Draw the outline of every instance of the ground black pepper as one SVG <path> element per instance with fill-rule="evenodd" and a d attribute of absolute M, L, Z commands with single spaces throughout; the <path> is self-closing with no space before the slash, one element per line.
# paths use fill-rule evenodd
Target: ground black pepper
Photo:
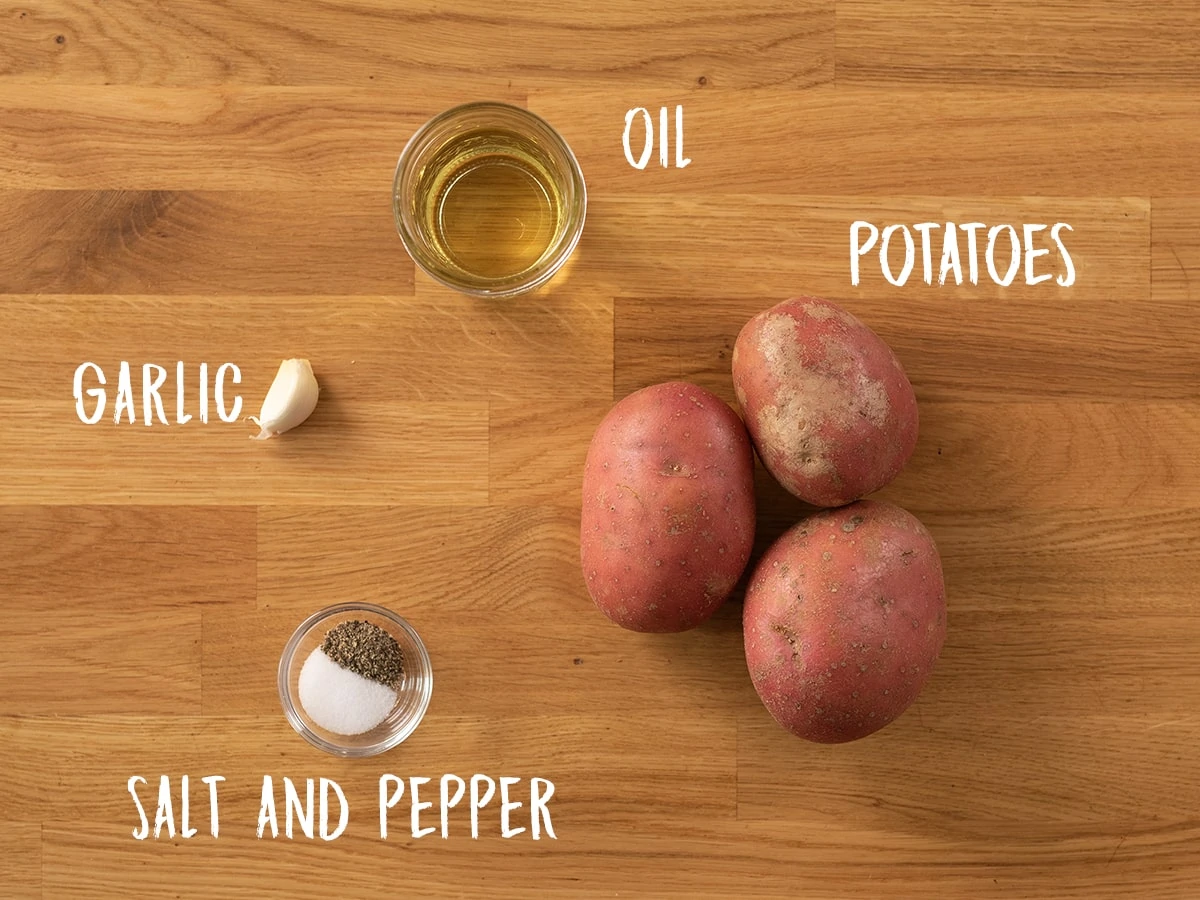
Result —
<path fill-rule="evenodd" d="M 361 620 L 351 620 L 339 624 L 327 633 L 321 648 L 325 655 L 344 668 L 391 688 L 396 688 L 403 676 L 404 666 L 403 652 L 394 637 L 382 628 L 369 622 Z"/>

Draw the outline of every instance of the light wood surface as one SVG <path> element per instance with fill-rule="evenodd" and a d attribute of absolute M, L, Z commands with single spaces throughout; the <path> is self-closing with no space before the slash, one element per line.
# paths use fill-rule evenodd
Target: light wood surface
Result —
<path fill-rule="evenodd" d="M 34 0 L 0 11 L 0 816 L 0 895 L 7 897 L 421 897 L 1188 898 L 1200 896 L 1200 150 L 1200 6 L 1187 0 L 1012 3 L 860 0 L 513 3 Z M 779 730 L 757 700 L 744 668 L 737 598 L 695 633 L 655 637 L 619 631 L 590 606 L 578 568 L 579 474 L 591 431 L 614 399 L 652 382 L 686 377 L 732 401 L 728 354 L 741 323 L 760 309 L 802 291 L 837 298 L 894 346 L 920 396 L 921 440 L 907 471 L 882 493 L 928 523 L 945 558 L 950 628 L 944 654 L 917 705 L 884 732 L 850 746 L 811 746 Z M 591 191 L 586 235 L 569 267 L 543 293 L 499 304 L 468 300 L 415 273 L 391 225 L 388 192 L 396 155 L 418 124 L 455 102 L 504 98 L 546 115 L 578 152 Z M 315 608 L 349 599 L 383 603 L 411 619 L 431 650 L 437 683 L 427 720 L 403 747 L 370 761 L 338 761 L 309 748 L 284 721 L 274 683 L 278 654 L 294 626 Z M 243 424 L 83 426 L 70 395 L 74 367 L 93 360 L 114 380 L 118 362 L 239 364 L 248 414 L 285 356 L 309 356 L 324 390 L 313 419 L 281 440 L 256 445 Z M 1068 222 L 1076 285 L 887 286 L 876 267 L 850 287 L 847 231 L 853 221 Z M 456 813 L 450 837 L 410 838 L 404 800 L 378 839 L 377 780 L 387 774 L 548 777 L 556 840 L 501 839 L 494 805 L 475 842 Z M 334 842 L 255 838 L 262 779 L 334 778 L 352 807 L 347 832 Z M 626 110 L 683 104 L 689 168 L 632 170 L 620 149 Z M 138 841 L 126 779 L 140 773 L 152 817 L 158 775 L 191 776 L 194 838 Z M 803 511 L 760 471 L 760 551 Z M 209 839 L 203 775 L 222 774 L 220 838 Z"/>

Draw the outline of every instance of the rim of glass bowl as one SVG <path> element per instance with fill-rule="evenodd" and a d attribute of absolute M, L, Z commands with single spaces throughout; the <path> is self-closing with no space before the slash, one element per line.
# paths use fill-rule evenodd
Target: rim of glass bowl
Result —
<path fill-rule="evenodd" d="M 525 108 L 499 101 L 474 101 L 449 108 L 429 119 L 410 137 L 400 155 L 394 173 L 392 188 L 392 212 L 397 231 L 409 256 L 422 271 L 440 284 L 466 295 L 487 298 L 505 298 L 529 292 L 546 283 L 561 269 L 574 251 L 582 237 L 587 211 L 587 191 L 582 169 L 575 154 L 560 133 L 541 116 Z M 569 177 L 574 193 L 571 211 L 578 210 L 578 218 L 552 256 L 527 270 L 538 274 L 512 283 L 499 279 L 496 287 L 472 287 L 443 276 L 426 264 L 418 248 L 420 244 L 406 220 L 407 211 L 399 200 L 401 179 L 410 156 L 420 147 L 426 135 L 449 119 L 466 113 L 490 109 L 527 118 L 546 132 L 569 162 Z"/>
<path fill-rule="evenodd" d="M 285 646 L 278 666 L 278 689 L 286 718 L 297 733 L 312 745 L 332 755 L 347 758 L 363 758 L 377 755 L 398 746 L 414 732 L 423 719 L 431 700 L 433 681 L 431 661 L 424 643 L 417 632 L 404 618 L 384 607 L 364 602 L 346 602 L 323 608 L 308 616 L 295 630 Z M 417 669 L 423 672 L 417 706 L 414 713 L 403 727 L 374 743 L 357 747 L 348 747 L 332 743 L 311 730 L 304 721 L 292 700 L 290 688 L 290 674 L 292 661 L 302 640 L 321 621 L 347 613 L 368 612 L 386 619 L 408 635 L 418 653 Z"/>

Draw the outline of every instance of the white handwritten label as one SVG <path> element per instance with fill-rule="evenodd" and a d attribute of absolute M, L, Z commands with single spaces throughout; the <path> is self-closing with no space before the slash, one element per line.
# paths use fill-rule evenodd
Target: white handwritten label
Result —
<path fill-rule="evenodd" d="M 1068 223 L 1012 225 L 1001 224 L 990 227 L 980 221 L 958 224 L 949 221 L 944 224 L 934 222 L 889 224 L 881 228 L 864 219 L 851 223 L 849 235 L 851 285 L 860 285 L 864 257 L 877 248 L 880 273 L 887 282 L 898 287 L 904 285 L 917 268 L 915 231 L 919 236 L 921 279 L 931 285 L 934 277 L 934 249 L 939 239 L 935 233 L 941 229 L 941 253 L 937 270 L 938 284 L 943 286 L 951 275 L 956 285 L 962 285 L 965 277 L 975 286 L 979 283 L 981 233 L 983 237 L 983 267 L 992 281 L 1003 288 L 1012 285 L 1022 271 L 1026 285 L 1036 285 L 1051 279 L 1060 287 L 1069 287 L 1076 282 L 1076 270 L 1061 233 L 1074 230 Z M 1039 235 L 1048 229 L 1059 268 L 1057 275 L 1047 271 L 1037 273 L 1038 260 L 1053 255 Z M 903 246 L 903 262 L 896 268 L 893 261 Z M 966 276 L 963 269 L 964 258 L 967 264 Z M 965 253 L 959 241 L 965 242 Z"/>
<path fill-rule="evenodd" d="M 453 773 L 441 776 L 437 793 L 438 818 L 440 829 L 435 825 L 422 826 L 420 814 L 435 805 L 432 800 L 422 802 L 419 792 L 422 786 L 430 783 L 431 779 L 412 777 L 407 782 L 411 837 L 417 839 L 439 831 L 443 839 L 451 837 L 450 814 L 466 797 L 471 839 L 479 839 L 482 812 L 499 795 L 500 800 L 498 816 L 501 838 L 510 839 L 528 831 L 531 840 L 540 840 L 543 833 L 550 839 L 556 839 L 550 815 L 549 802 L 555 791 L 554 783 L 546 779 L 534 777 L 529 780 L 528 829 L 524 826 L 512 826 L 513 814 L 524 806 L 523 801 L 510 799 L 518 794 L 526 796 L 521 786 L 523 779 L 515 777 L 500 777 L 497 793 L 497 780 L 482 774 L 473 774 L 468 782 Z M 398 805 L 404 797 L 406 788 L 405 780 L 393 774 L 385 774 L 379 778 L 379 837 L 386 841 L 389 831 L 389 811 Z"/>
<path fill-rule="evenodd" d="M 519 777 L 476 774 L 466 778 L 448 773 L 437 779 L 422 776 L 402 777 L 388 773 L 378 779 L 379 840 L 389 838 L 389 812 L 395 810 L 395 817 L 409 825 L 404 831 L 416 840 L 437 833 L 443 840 L 452 837 L 478 839 L 482 828 L 494 829 L 506 840 L 525 835 L 531 840 L 556 839 L 549 805 L 556 787 L 549 779 L 533 777 L 527 781 Z M 245 824 L 261 839 L 279 840 L 281 832 L 286 840 L 334 841 L 344 834 L 350 824 L 350 804 L 342 788 L 330 778 L 282 778 L 281 784 L 271 775 L 262 776 L 257 824 L 252 820 Z M 200 832 L 189 819 L 193 808 L 188 775 L 179 776 L 177 792 L 169 775 L 159 775 L 156 800 L 146 777 L 133 774 L 126 784 L 135 809 L 137 823 L 131 833 L 135 840 L 192 838 Z M 215 840 L 219 833 L 218 783 L 226 781 L 223 775 L 206 775 L 199 780 L 208 788 L 210 834 Z M 397 807 L 407 798 L 407 816 Z M 145 800 L 138 786 L 147 786 Z"/>
<path fill-rule="evenodd" d="M 656 133 L 653 119 L 649 110 L 643 107 L 635 107 L 626 113 L 623 140 L 623 146 L 626 159 L 633 168 L 643 170 L 648 164 L 657 142 L 660 167 L 669 168 L 670 152 L 669 112 L 667 107 L 661 107 L 658 116 L 658 128 Z M 674 115 L 674 166 L 679 170 L 691 164 L 691 159 L 684 156 L 683 109 L 681 105 L 676 105 Z M 632 135 L 639 127 L 644 136 L 641 150 L 638 156 L 634 157 Z"/>
<path fill-rule="evenodd" d="M 319 779 L 319 802 L 314 806 L 314 797 L 317 793 L 314 779 L 305 779 L 305 796 L 302 800 L 292 779 L 284 777 L 285 837 L 293 840 L 297 830 L 311 840 L 318 834 L 322 841 L 332 841 L 339 837 L 347 827 L 349 815 L 349 807 L 342 789 L 336 782 L 323 777 Z M 272 776 L 266 775 L 263 779 L 260 808 L 256 835 L 261 839 L 269 825 L 271 839 L 277 838 L 279 833 L 279 821 L 275 799 L 275 789 Z M 333 798 L 337 801 L 337 824 L 333 831 L 329 829 L 330 814 Z M 314 831 L 314 817 L 319 818 L 319 831 Z"/>
<path fill-rule="evenodd" d="M 154 823 L 154 839 L 160 839 L 165 825 L 167 837 L 173 839 L 176 834 L 176 822 L 169 775 L 160 776 Z M 137 792 L 137 784 L 148 784 L 144 777 L 135 774 L 127 781 L 127 789 L 136 807 L 139 823 L 132 831 L 132 836 L 138 840 L 145 840 L 151 833 L 146 811 Z M 201 778 L 202 783 L 208 786 L 210 833 L 212 838 L 217 838 L 219 833 L 218 783 L 225 781 L 224 776 L 211 775 Z M 199 831 L 189 825 L 190 808 L 189 776 L 183 775 L 180 779 L 180 807 L 179 834 L 185 840 L 196 835 Z"/>
<path fill-rule="evenodd" d="M 141 365 L 139 390 L 135 391 L 133 384 L 133 369 L 128 361 L 121 361 L 118 368 L 113 405 L 112 422 L 134 424 L 140 418 L 145 426 L 169 424 L 163 395 L 168 370 L 155 362 Z M 239 420 L 243 402 L 240 395 L 235 395 L 226 403 L 227 384 L 237 385 L 241 383 L 241 370 L 233 363 L 221 363 L 210 383 L 208 363 L 200 363 L 195 375 L 196 407 L 200 423 L 208 424 L 210 414 L 210 392 L 220 421 L 230 424 Z M 83 424 L 94 425 L 102 421 L 108 404 L 110 382 L 101 366 L 93 362 L 84 362 L 75 369 L 73 380 L 73 394 L 77 416 Z M 194 416 L 187 411 L 189 377 L 184 361 L 175 363 L 174 400 L 175 424 L 187 424 Z"/>

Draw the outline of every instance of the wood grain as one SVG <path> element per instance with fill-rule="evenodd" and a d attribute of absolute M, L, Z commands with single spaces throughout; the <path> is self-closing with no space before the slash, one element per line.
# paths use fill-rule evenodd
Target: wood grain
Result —
<path fill-rule="evenodd" d="M 888 487 L 880 495 L 909 508 L 1096 510 L 1118 505 L 1124 509 L 1175 510 L 1200 506 L 1200 484 L 1196 467 L 1179 464 L 1179 448 L 1197 445 L 1200 407 L 1194 402 L 1095 402 L 1048 401 L 979 403 L 926 403 L 921 406 L 921 431 L 917 448 L 905 471 L 905 478 Z"/>
<path fill-rule="evenodd" d="M 0 837 L 7 851 L 0 859 L 0 876 L 4 881 L 6 894 L 16 900 L 29 900 L 42 897 L 42 827 L 39 821 L 10 820 L 0 824 Z"/>
<path fill-rule="evenodd" d="M 1028 604 L 1032 598 L 1052 595 L 1062 600 L 1081 599 L 1103 602 L 1119 617 L 1152 615 L 1166 598 L 1185 603 L 1200 555 L 1189 540 L 1199 513 L 1195 508 L 1168 511 L 1130 512 L 1118 507 L 1085 510 L 1045 512 L 1011 509 L 1003 515 L 924 511 L 923 519 L 936 534 L 944 557 L 947 580 L 956 582 L 960 605 L 990 604 L 1000 597 Z"/>
<path fill-rule="evenodd" d="M 1001 735 L 979 733 L 968 722 L 971 716 L 938 709 L 936 726 L 930 704 L 921 703 L 922 735 L 909 736 L 901 753 L 887 751 L 885 739 L 866 757 L 853 750 L 834 757 L 832 751 L 821 752 L 812 769 L 801 774 L 778 763 L 778 728 L 770 721 L 743 724 L 738 741 L 757 750 L 742 757 L 756 762 L 739 771 L 739 811 L 751 819 L 801 819 L 834 827 L 851 815 L 862 827 L 987 839 L 989 832 L 1056 826 L 1064 832 L 1072 826 L 1086 832 L 1126 824 L 1185 831 L 1194 826 L 1194 763 L 1180 761 L 1171 766 L 1146 766 L 1145 761 L 1161 759 L 1165 747 L 1196 734 L 1196 720 L 1149 720 L 1136 716 L 1035 715 Z M 943 797 L 935 809 L 923 800 L 927 786 L 911 791 L 913 769 L 929 771 Z M 1189 782 L 1166 803 L 1157 799 L 1182 777 Z M 1144 761 L 1114 786 L 1113 781 L 1124 767 L 1136 760 Z M 1120 744 L 1110 752 L 1098 746 L 1100 737 Z"/>
<path fill-rule="evenodd" d="M 120 712 L 159 713 L 200 710 L 200 611 L 195 608 L 169 608 L 147 612 L 136 608 L 96 609 L 88 597 L 29 607 L 12 615 L 4 639 L 6 653 L 0 669 L 0 684 L 4 689 L 0 708 L 4 713 L 55 714 Z"/>
<path fill-rule="evenodd" d="M 536 0 L 498 14 L 493 4 L 470 0 L 446 9 L 429 0 L 398 6 L 375 0 L 312 4 L 300 13 L 279 0 L 246 4 L 192 0 L 161 9 L 126 0 L 96 6 L 77 0 L 48 0 L 10 14 L 10 30 L 0 42 L 0 80 L 18 83 L 366 85 L 372 83 L 409 89 L 415 81 L 453 85 L 476 94 L 514 80 L 601 83 L 617 88 L 635 85 L 685 87 L 704 75 L 711 83 L 736 88 L 786 83 L 800 87 L 833 79 L 833 0 L 751 0 L 720 11 L 699 0 L 622 0 L 609 4 L 602 20 L 589 10 Z"/>
<path fill-rule="evenodd" d="M 0 12 L 0 756 L 0 896 L 26 898 L 330 896 L 749 898 L 1178 898 L 1200 896 L 1200 613 L 1200 301 L 1200 125 L 1197 5 L 1183 2 L 752 0 L 720 8 L 694 0 L 582 5 L 368 0 L 172 2 L 33 0 Z M 679 636 L 626 633 L 594 610 L 577 563 L 581 468 L 593 430 L 615 399 L 662 379 L 691 379 L 733 403 L 729 353 L 747 318 L 801 292 L 831 297 L 865 320 L 896 350 L 920 398 L 921 438 L 906 471 L 879 494 L 917 513 L 939 542 L 951 630 L 931 681 L 913 708 L 877 736 L 845 746 L 806 745 L 773 724 L 745 672 L 740 587 L 708 624 Z M 527 106 L 554 123 L 578 154 L 589 188 L 587 229 L 568 266 L 537 293 L 496 303 L 459 296 L 414 269 L 392 225 L 388 192 L 399 151 L 423 121 L 454 104 L 488 97 Z M 399 749 L 365 762 L 327 757 L 297 737 L 279 710 L 278 656 L 297 623 L 318 608 L 347 600 L 378 602 L 409 618 L 429 646 L 436 682 L 427 720 Z M 940 284 L 920 269 L 900 288 L 885 282 L 874 250 L 850 284 L 850 224 L 1065 224 L 1076 284 Z M 453 811 L 451 837 L 411 838 L 406 800 L 393 810 L 388 841 L 378 839 L 378 778 L 382 774 L 549 777 L 556 839 L 501 838 L 496 804 L 473 841 L 463 807 Z M 243 416 L 256 412 L 281 358 L 310 357 L 323 391 L 312 419 L 277 441 L 252 443 L 247 422 L 199 421 L 198 364 L 239 366 Z M 353 809 L 346 835 L 332 842 L 255 837 L 263 777 L 336 779 Z M 631 168 L 621 148 L 626 112 L 683 105 L 686 168 Z M 192 838 L 135 840 L 131 774 L 152 817 L 159 775 L 190 776 Z M 757 467 L 759 522 L 753 560 L 808 510 Z M 180 359 L 189 424 L 141 424 L 141 365 L 165 366 L 164 411 L 173 421 Z M 71 376 L 87 360 L 104 367 L 109 392 L 102 422 L 78 419 Z M 130 362 L 139 423 L 112 423 L 120 361 Z M 209 838 L 206 774 L 220 774 L 221 837 Z M 1064 273 L 1055 253 L 1037 271 Z"/>
<path fill-rule="evenodd" d="M 494 505 L 536 505 L 563 506 L 578 510 L 580 502 L 582 471 L 592 433 L 609 408 L 607 402 L 583 403 L 564 401 L 549 401 L 537 404 L 493 403 L 490 409 L 489 432 L 489 466 L 490 502 Z M 536 442 L 528 439 L 531 432 L 539 434 Z"/>
<path fill-rule="evenodd" d="M 200 711 L 201 608 L 254 606 L 256 511 L 251 507 L 216 508 L 107 506 L 103 507 L 0 507 L 0 532 L 5 536 L 6 552 L 0 563 L 0 594 L 6 598 L 8 615 L 0 646 L 0 710 L 9 714 L 136 713 Z"/>
<path fill-rule="evenodd" d="M 484 610 L 533 613 L 544 602 L 568 603 L 577 592 L 582 575 L 576 567 L 559 564 L 577 549 L 578 513 L 574 510 L 541 508 L 441 508 L 371 506 L 354 509 L 339 507 L 264 507 L 259 511 L 259 608 L 308 608 L 314 596 L 338 594 L 345 578 L 353 578 L 358 589 L 370 591 L 363 599 L 408 596 L 414 601 L 443 603 L 464 613 L 477 609 L 481 578 L 486 572 L 490 602 Z M 448 570 L 441 563 L 449 549 L 461 557 L 459 565 Z M 320 554 L 308 552 L 314 541 L 320 544 Z"/>
<path fill-rule="evenodd" d="M 294 295 L 303 293 L 401 295 L 412 293 L 413 265 L 394 236 L 386 195 L 361 193 L 112 191 L 0 191 L 0 206 L 11 212 L 0 224 L 4 276 L 14 280 L 0 285 L 0 293 L 17 294 L 219 295 L 238 294 Z"/>
<path fill-rule="evenodd" d="M 143 608 L 197 608 L 203 605 L 254 606 L 256 511 L 251 505 L 197 509 L 189 506 L 165 507 L 122 506 L 0 506 L 0 530 L 5 536 L 6 553 L 0 560 L 0 594 L 28 605 L 51 605 L 76 597 L 103 607 L 123 607 L 135 595 Z M 90 573 L 85 583 L 80 581 L 80 573 Z M 162 577 L 164 569 L 172 573 L 169 579 Z"/>
<path fill-rule="evenodd" d="M 1196 289 L 1192 283 L 1197 267 L 1200 263 L 1200 197 L 1186 198 L 1161 198 L 1154 201 L 1152 228 L 1152 290 L 1154 302 L 1168 309 L 1195 309 Z"/>
<path fill-rule="evenodd" d="M 886 86 L 916 82 L 977 84 L 983 78 L 1001 84 L 1126 87 L 1132 84 L 1193 88 L 1200 75 L 1199 59 L 1200 9 L 1186 0 L 1100 0 L 1083 4 L 1066 0 L 1020 0 L 1000 5 L 980 0 L 933 0 L 899 7 L 882 0 L 838 0 L 836 73 L 840 82 Z"/>

